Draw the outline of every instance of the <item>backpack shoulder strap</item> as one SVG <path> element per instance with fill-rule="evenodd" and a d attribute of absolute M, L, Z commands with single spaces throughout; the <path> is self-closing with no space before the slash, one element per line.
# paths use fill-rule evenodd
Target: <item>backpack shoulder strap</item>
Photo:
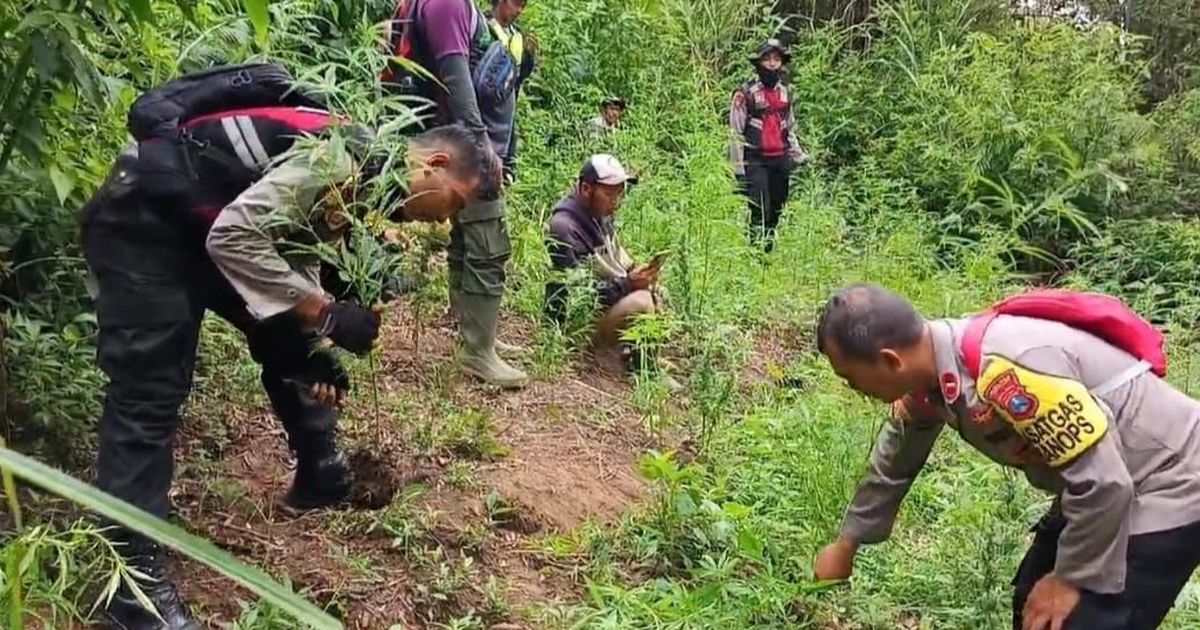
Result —
<path fill-rule="evenodd" d="M 467 29 L 471 34 L 472 41 L 477 41 L 489 28 L 486 23 L 486 18 L 483 18 L 482 11 L 479 7 L 469 0 L 465 0 L 471 13 L 471 20 Z"/>
<path fill-rule="evenodd" d="M 998 314 L 994 311 L 988 311 L 969 319 L 964 334 L 960 343 L 960 348 L 968 374 L 973 379 L 979 378 L 982 359 L 982 344 L 984 335 L 988 327 Z"/>
<path fill-rule="evenodd" d="M 743 84 L 741 89 L 746 101 L 746 107 L 748 115 L 753 118 L 758 118 L 762 113 L 764 109 L 761 105 L 759 101 L 755 96 L 756 89 L 759 85 L 758 79 L 752 79 Z"/>
<path fill-rule="evenodd" d="M 407 52 L 401 49 L 403 41 L 406 37 L 410 40 L 416 37 L 418 10 L 419 0 L 398 0 L 393 16 L 389 41 L 389 52 L 394 55 L 401 55 Z"/>

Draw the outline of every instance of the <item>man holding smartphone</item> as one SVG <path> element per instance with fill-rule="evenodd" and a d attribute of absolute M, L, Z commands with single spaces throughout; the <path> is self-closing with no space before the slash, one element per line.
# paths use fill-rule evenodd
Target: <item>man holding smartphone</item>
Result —
<path fill-rule="evenodd" d="M 613 155 L 597 154 L 590 157 L 581 170 L 574 189 L 556 205 L 548 225 L 547 242 L 552 268 L 559 276 L 571 269 L 582 267 L 590 269 L 595 284 L 599 313 L 593 338 L 594 349 L 602 351 L 620 347 L 628 370 L 654 365 L 631 345 L 620 342 L 621 333 L 633 323 L 639 315 L 653 313 L 660 309 L 659 275 L 667 252 L 660 253 L 649 264 L 637 265 L 618 240 L 614 220 L 628 187 L 637 183 L 637 177 L 629 173 Z M 562 325 L 566 318 L 569 287 L 559 277 L 548 282 L 546 288 L 546 313 L 554 321 Z M 668 385 L 675 389 L 679 385 L 667 376 Z"/>

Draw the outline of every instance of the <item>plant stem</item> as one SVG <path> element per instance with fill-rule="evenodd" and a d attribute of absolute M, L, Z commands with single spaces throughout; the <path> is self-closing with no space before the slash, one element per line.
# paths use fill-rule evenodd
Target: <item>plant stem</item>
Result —
<path fill-rule="evenodd" d="M 21 540 L 17 537 L 10 545 L 7 556 L 6 567 L 7 580 L 11 586 L 9 605 L 9 630 L 20 630 L 24 629 L 23 618 L 23 597 L 20 571 L 21 559 L 23 555 Z M 10 477 L 11 473 L 6 472 L 6 479 Z"/>
<path fill-rule="evenodd" d="M 4 491 L 14 522 L 14 531 L 19 536 L 11 542 L 8 550 L 6 568 L 7 580 L 11 586 L 9 606 L 9 630 L 20 630 L 24 627 L 23 622 L 23 598 L 20 571 L 21 559 L 23 552 L 19 535 L 23 528 L 22 515 L 16 491 L 16 487 L 13 473 L 7 468 L 0 468 L 0 474 L 3 478 Z M 5 448 L 6 444 L 4 437 L 0 434 L 0 449 Z"/>
<path fill-rule="evenodd" d="M 369 369 L 371 377 L 371 381 L 374 412 L 374 420 L 377 426 L 380 421 L 380 413 L 379 392 L 375 353 L 369 354 Z"/>
<path fill-rule="evenodd" d="M 11 471 L 6 468 L 0 468 L 0 476 L 3 480 L 4 493 L 5 493 L 10 511 L 13 515 L 15 530 L 19 533 L 23 528 L 23 522 L 22 515 L 16 489 L 15 480 Z M 4 437 L 0 434 L 0 450 L 7 447 Z"/>

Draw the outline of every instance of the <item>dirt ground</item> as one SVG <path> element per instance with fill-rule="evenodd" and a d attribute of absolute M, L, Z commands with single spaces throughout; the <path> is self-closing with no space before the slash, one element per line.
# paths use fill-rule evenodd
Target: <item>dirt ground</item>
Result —
<path fill-rule="evenodd" d="M 569 533 L 589 519 L 609 523 L 636 504 L 645 488 L 635 469 L 639 456 L 656 443 L 644 428 L 640 414 L 625 402 L 630 384 L 610 372 L 578 367 L 554 381 L 536 380 L 522 391 L 506 392 L 459 377 L 452 364 L 455 330 L 446 317 L 422 331 L 416 348 L 411 328 L 401 316 L 391 316 L 381 338 L 387 340 L 377 364 L 379 398 L 385 402 L 377 420 L 370 387 L 359 387 L 348 409 L 342 440 L 352 448 L 357 477 L 355 508 L 294 515 L 278 504 L 291 481 L 291 460 L 282 430 L 265 404 L 188 407 L 172 499 L 189 529 L 304 592 L 317 603 L 339 602 L 334 611 L 351 628 L 424 628 L 473 610 L 496 629 L 532 628 L 522 615 L 531 605 L 579 599 L 571 567 L 547 560 L 538 550 L 540 540 Z M 436 422 L 442 403 L 489 417 L 496 456 L 466 457 L 441 449 L 417 448 L 405 423 Z M 202 565 L 184 561 L 179 568 L 183 593 L 210 625 L 233 621 L 251 595 Z M 424 490 L 389 529 L 389 512 L 413 487 Z M 530 344 L 529 328 L 518 324 L 502 334 L 510 342 Z M 467 465 L 474 472 L 471 483 L 454 483 L 450 470 Z M 447 567 L 464 567 L 462 582 L 445 588 Z M 417 521 L 415 543 L 395 531 Z M 218 440 L 207 430 L 215 421 L 227 429 Z"/>

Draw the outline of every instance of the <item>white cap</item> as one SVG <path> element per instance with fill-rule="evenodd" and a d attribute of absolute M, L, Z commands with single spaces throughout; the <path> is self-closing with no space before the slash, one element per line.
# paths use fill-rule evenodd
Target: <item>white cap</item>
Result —
<path fill-rule="evenodd" d="M 586 162 L 580 172 L 579 179 L 584 182 L 608 185 L 637 184 L 638 177 L 627 172 L 620 162 L 611 154 L 594 154 Z"/>

